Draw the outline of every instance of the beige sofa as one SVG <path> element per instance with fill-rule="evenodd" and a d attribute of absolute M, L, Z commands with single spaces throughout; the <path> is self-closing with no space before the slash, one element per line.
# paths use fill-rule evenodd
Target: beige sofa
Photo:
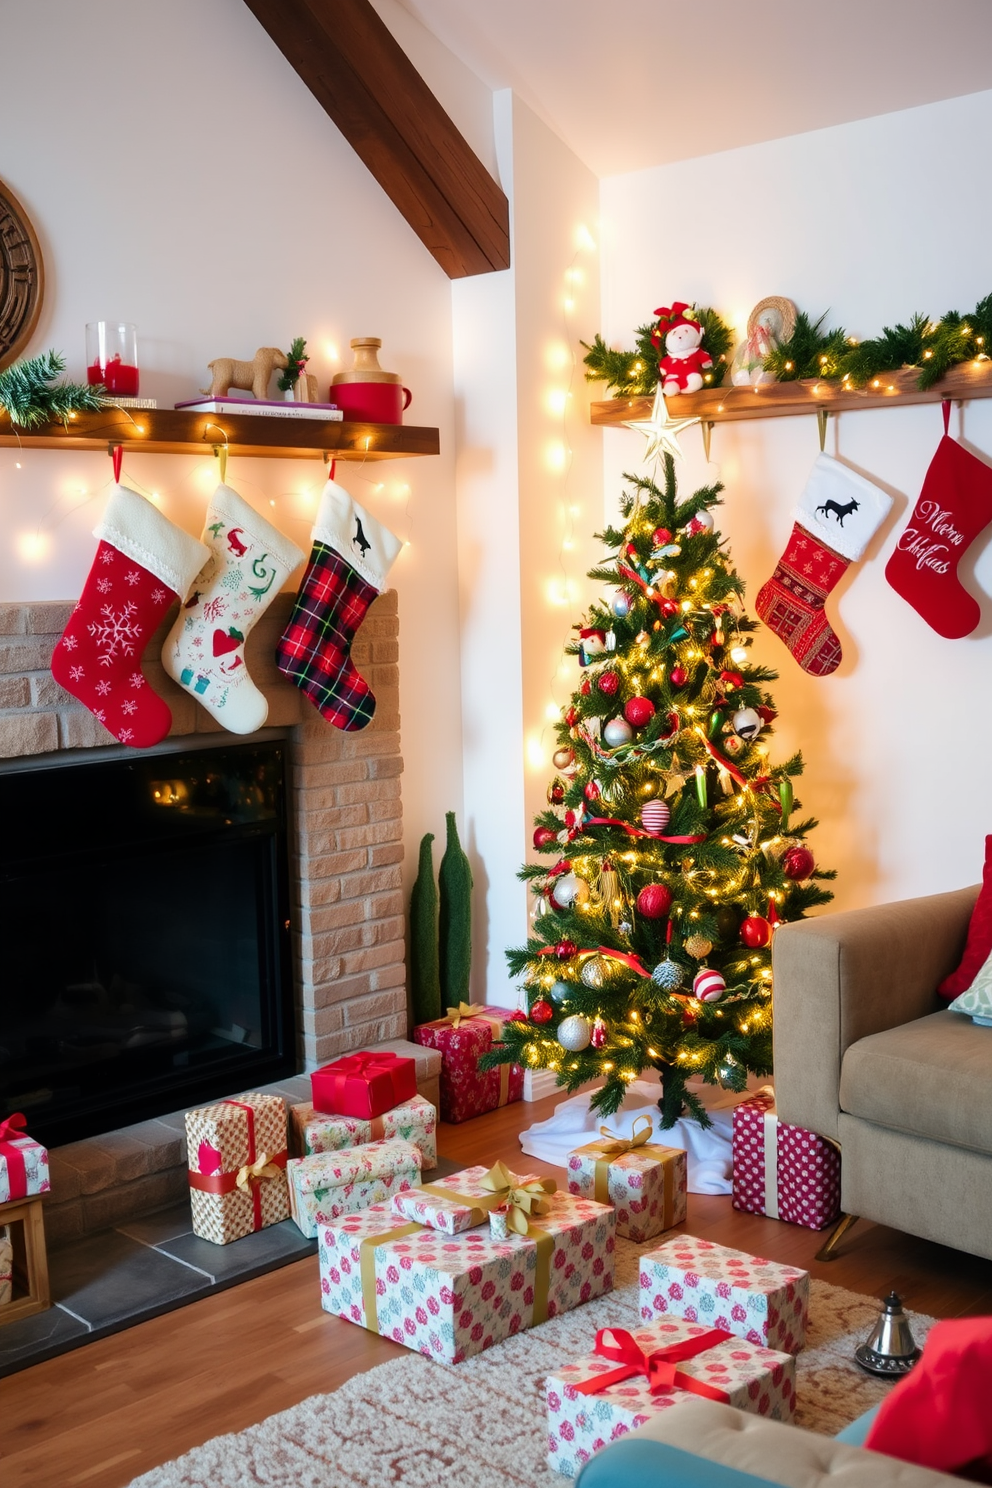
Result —
<path fill-rule="evenodd" d="M 773 955 L 775 1085 L 779 1118 L 839 1141 L 842 1151 L 841 1203 L 844 1211 L 976 1255 L 992 1258 L 992 1030 L 948 1010 L 934 989 L 960 960 L 978 887 L 787 924 L 776 932 Z"/>

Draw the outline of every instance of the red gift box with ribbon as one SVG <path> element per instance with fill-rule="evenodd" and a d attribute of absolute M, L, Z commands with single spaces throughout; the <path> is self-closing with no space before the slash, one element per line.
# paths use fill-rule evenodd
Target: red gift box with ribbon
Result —
<path fill-rule="evenodd" d="M 678 1319 L 665 1319 L 629 1331 L 617 1328 L 598 1330 L 593 1352 L 582 1360 L 558 1368 L 546 1381 L 549 1465 L 563 1476 L 574 1477 L 595 1451 L 690 1394 L 733 1405 L 744 1411 L 784 1421 L 791 1420 L 795 1407 L 795 1361 L 790 1355 L 750 1343 L 722 1329 Z"/>
<path fill-rule="evenodd" d="M 26 1134 L 26 1117 L 19 1111 L 0 1121 L 0 1203 L 19 1200 L 50 1191 L 48 1150 Z"/>
<path fill-rule="evenodd" d="M 479 1070 L 478 1058 L 502 1039 L 504 1023 L 513 1019 L 513 1010 L 482 1005 L 460 1003 L 459 1008 L 448 1008 L 446 1017 L 415 1027 L 413 1036 L 415 1043 L 438 1050 L 442 1057 L 440 1081 L 440 1115 L 445 1122 L 458 1123 L 523 1099 L 523 1069 L 517 1065 L 504 1064 L 490 1070 Z"/>
<path fill-rule="evenodd" d="M 289 1217 L 289 1200 L 286 1174 L 287 1150 L 287 1121 L 285 1103 L 278 1097 L 252 1092 L 186 1113 L 189 1182 L 194 1233 L 215 1243 L 224 1245 Z"/>
<path fill-rule="evenodd" d="M 817 1230 L 834 1223 L 840 1213 L 841 1154 L 837 1146 L 825 1137 L 777 1119 L 773 1092 L 768 1087 L 734 1107 L 733 1117 L 733 1207 L 743 1211 L 764 1215 Z"/>
<path fill-rule="evenodd" d="M 416 1061 L 385 1051 L 362 1051 L 341 1058 L 313 1072 L 311 1078 L 313 1108 L 319 1112 L 370 1121 L 417 1095 Z"/>

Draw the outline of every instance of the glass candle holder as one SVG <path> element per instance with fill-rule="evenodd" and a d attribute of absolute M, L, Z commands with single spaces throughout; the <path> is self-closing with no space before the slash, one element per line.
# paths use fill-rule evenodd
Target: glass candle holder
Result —
<path fill-rule="evenodd" d="M 139 390 L 139 376 L 137 356 L 136 327 L 133 323 L 100 321 L 86 324 L 87 383 L 91 385 L 102 384 L 109 393 L 124 397 L 137 397 Z"/>

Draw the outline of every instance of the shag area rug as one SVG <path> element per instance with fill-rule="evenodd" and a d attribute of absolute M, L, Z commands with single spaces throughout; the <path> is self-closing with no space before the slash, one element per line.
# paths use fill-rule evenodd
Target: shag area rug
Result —
<path fill-rule="evenodd" d="M 638 1246 L 617 1242 L 617 1290 L 452 1368 L 413 1353 L 357 1375 L 336 1392 L 314 1396 L 240 1433 L 221 1436 L 134 1480 L 130 1488 L 373 1488 L 435 1488 L 442 1482 L 465 1488 L 560 1488 L 566 1480 L 546 1466 L 545 1377 L 560 1365 L 590 1352 L 596 1329 L 615 1325 L 633 1329 L 638 1323 Z M 879 1302 L 814 1279 L 811 1283 L 810 1326 L 804 1351 L 797 1357 L 797 1424 L 830 1436 L 882 1399 L 892 1385 L 863 1373 L 850 1356 L 878 1319 Z M 914 1338 L 921 1345 L 934 1319 L 911 1313 Z"/>

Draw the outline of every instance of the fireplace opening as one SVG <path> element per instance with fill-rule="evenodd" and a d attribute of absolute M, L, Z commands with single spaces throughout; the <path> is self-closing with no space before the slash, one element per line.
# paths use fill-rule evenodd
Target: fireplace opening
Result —
<path fill-rule="evenodd" d="M 3 951 L 0 1032 L 0 1114 L 25 1111 L 32 1136 L 54 1146 L 284 1077 L 296 1069 L 290 942 L 286 801 L 286 742 L 272 741 L 55 766 L 16 768 L 0 776 L 2 839 L 0 879 L 0 945 Z"/>

